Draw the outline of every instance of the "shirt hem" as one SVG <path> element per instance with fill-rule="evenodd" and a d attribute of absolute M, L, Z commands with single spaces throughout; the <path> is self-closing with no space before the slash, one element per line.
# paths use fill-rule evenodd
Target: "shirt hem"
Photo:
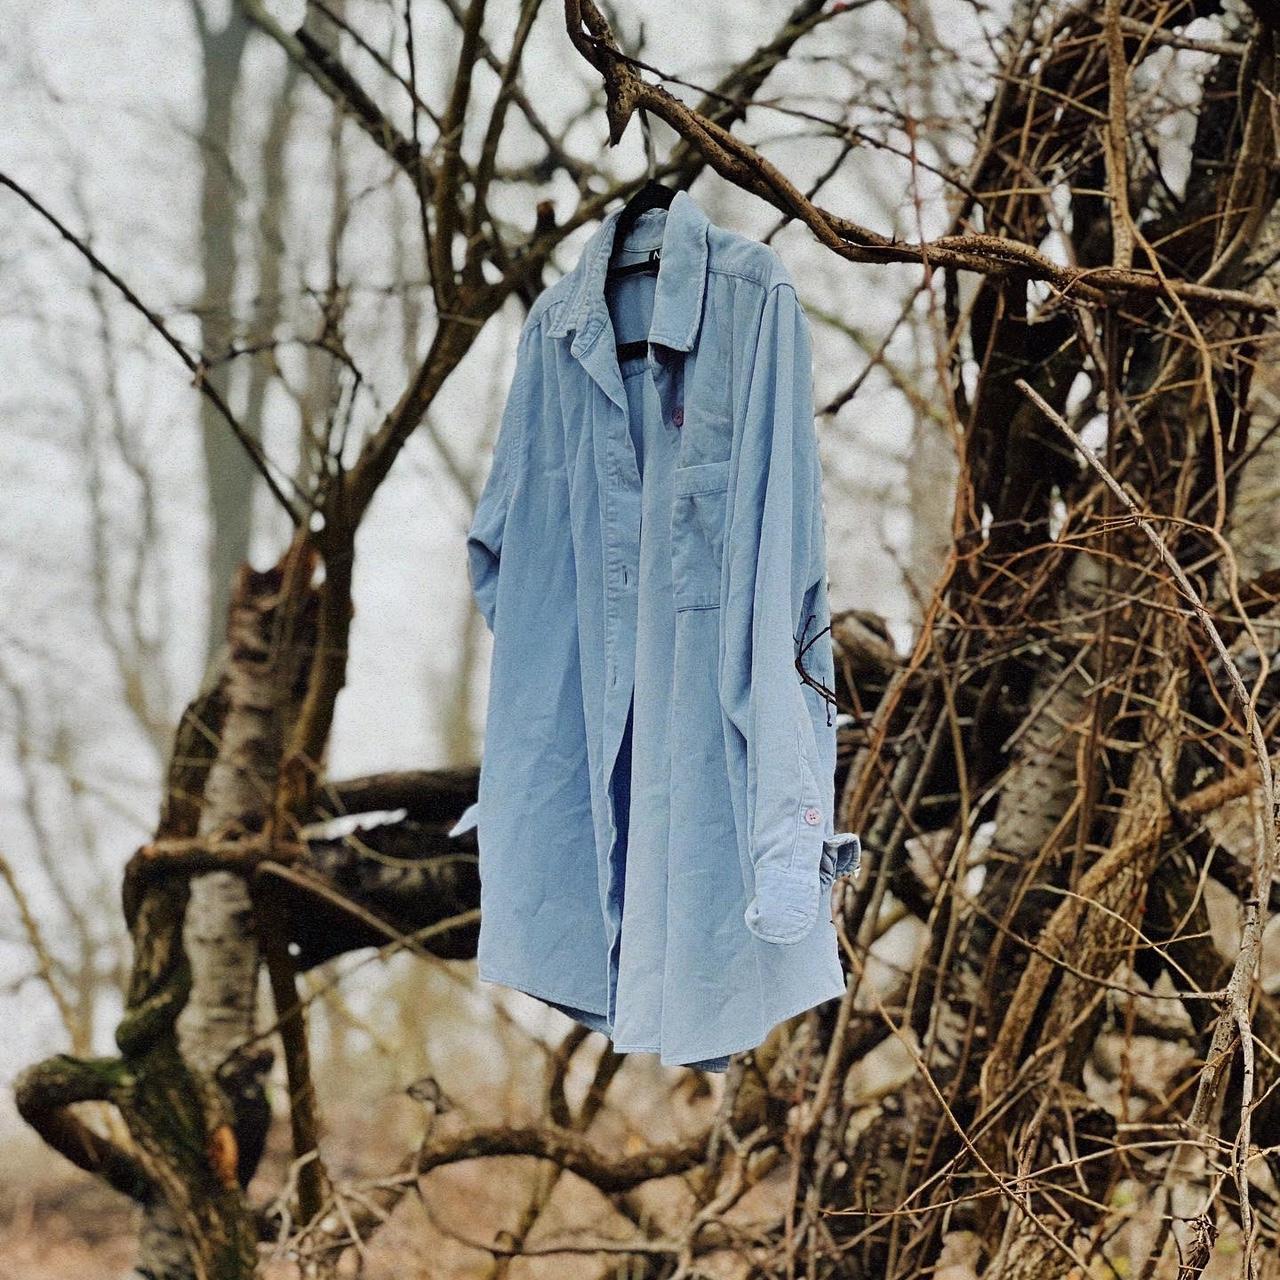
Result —
<path fill-rule="evenodd" d="M 635 1047 L 614 1042 L 615 1051 L 622 1053 L 642 1052 L 658 1054 L 663 1066 L 686 1065 L 690 1062 L 730 1056 L 759 1047 L 775 1027 L 786 1021 L 829 1001 L 843 996 L 847 987 L 847 979 L 843 979 L 825 988 L 826 994 L 810 994 L 803 997 L 793 1005 L 776 1015 L 771 1014 L 769 1028 L 765 1032 L 734 1042 L 732 1047 L 686 1050 L 678 1057 L 664 1056 L 660 1049 L 652 1047 Z"/>
<path fill-rule="evenodd" d="M 802 997 L 779 1013 L 770 1015 L 768 1029 L 762 1034 L 757 1034 L 732 1042 L 732 1047 L 699 1048 L 680 1052 L 678 1056 L 665 1055 L 659 1047 L 633 1045 L 614 1041 L 608 1032 L 602 1031 L 617 1053 L 646 1053 L 658 1055 L 662 1066 L 686 1066 L 692 1063 L 730 1056 L 759 1047 L 775 1027 L 794 1017 L 844 995 L 848 980 L 842 975 L 841 980 Z M 477 969 L 481 980 L 513 988 L 535 998 L 580 1010 L 595 1017 L 606 1018 L 606 1012 L 581 1003 L 577 1000 L 520 980 L 496 976 L 491 971 Z"/>
<path fill-rule="evenodd" d="M 603 1019 L 607 1018 L 607 1011 L 591 1005 L 581 1003 L 577 997 L 568 997 L 528 983 L 526 980 L 500 976 L 491 971 L 478 966 L 477 973 L 480 980 L 509 987 L 535 998 L 574 1008 Z"/>

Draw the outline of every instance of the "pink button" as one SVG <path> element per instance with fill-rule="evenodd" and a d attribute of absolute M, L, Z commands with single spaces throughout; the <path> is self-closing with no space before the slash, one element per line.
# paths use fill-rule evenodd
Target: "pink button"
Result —
<path fill-rule="evenodd" d="M 806 823 L 811 826 L 817 825 L 820 822 L 821 816 L 820 810 L 815 807 L 809 807 L 804 812 L 803 816 Z"/>
<path fill-rule="evenodd" d="M 677 428 L 683 426 L 684 416 L 682 406 L 676 406 L 672 414 L 672 421 Z"/>

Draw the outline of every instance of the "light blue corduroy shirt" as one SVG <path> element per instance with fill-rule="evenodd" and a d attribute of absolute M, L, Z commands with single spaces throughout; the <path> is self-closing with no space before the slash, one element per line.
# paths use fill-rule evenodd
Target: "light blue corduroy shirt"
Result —
<path fill-rule="evenodd" d="M 835 714 L 821 690 L 834 687 L 820 468 L 814 422 L 809 328 L 784 262 L 767 246 L 715 225 L 683 190 L 667 209 L 645 211 L 614 253 L 616 211 L 605 217 L 572 270 L 538 297 L 524 324 L 492 463 L 467 536 L 474 599 L 494 637 L 478 799 L 453 830 L 478 829 L 481 893 L 478 975 L 535 996 L 611 1037 L 617 1051 L 658 1053 L 662 1062 L 722 1071 L 730 1054 L 757 1046 L 777 1023 L 843 993 L 845 985 L 829 900 L 833 878 L 858 869 L 858 835 L 834 832 Z M 606 280 L 609 264 L 642 260 L 660 245 L 660 271 Z M 615 343 L 648 338 L 648 356 L 618 361 Z"/>

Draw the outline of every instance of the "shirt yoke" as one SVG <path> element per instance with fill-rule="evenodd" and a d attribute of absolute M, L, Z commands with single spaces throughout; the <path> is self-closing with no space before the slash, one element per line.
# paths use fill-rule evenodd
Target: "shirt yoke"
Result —
<path fill-rule="evenodd" d="M 734 276 L 759 285 L 765 294 L 782 283 L 794 287 L 794 281 L 784 261 L 769 245 L 713 224 L 708 229 L 708 271 L 723 275 Z"/>
<path fill-rule="evenodd" d="M 528 313 L 523 328 L 527 331 L 531 331 L 547 320 L 556 318 L 561 308 L 571 301 L 574 289 L 574 274 L 571 270 L 563 275 L 550 286 L 543 290 L 535 300 Z"/>

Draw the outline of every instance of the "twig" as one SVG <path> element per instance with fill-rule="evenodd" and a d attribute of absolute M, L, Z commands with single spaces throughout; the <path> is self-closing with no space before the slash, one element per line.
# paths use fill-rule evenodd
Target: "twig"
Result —
<path fill-rule="evenodd" d="M 1112 221 L 1113 265 L 1121 270 L 1132 268 L 1134 246 L 1128 199 L 1128 171 L 1127 66 L 1120 20 L 1120 0 L 1106 0 L 1104 30 L 1108 64 L 1108 120 L 1106 133 L 1107 183 L 1113 211 Z"/>
<path fill-rule="evenodd" d="M 271 464 L 262 448 L 238 421 L 211 381 L 204 376 L 207 366 L 204 360 L 196 361 L 172 334 L 157 314 L 143 302 L 124 280 L 102 261 L 84 241 L 73 232 L 39 200 L 6 173 L 0 170 L 0 185 L 11 190 L 50 225 L 85 258 L 92 268 L 107 279 L 134 309 L 138 311 L 174 352 L 193 375 L 193 383 L 214 405 L 252 461 L 272 494 L 296 527 L 302 524 L 302 516 L 285 495 L 271 473 Z M 292 486 L 305 503 L 305 496 L 290 479 Z"/>

